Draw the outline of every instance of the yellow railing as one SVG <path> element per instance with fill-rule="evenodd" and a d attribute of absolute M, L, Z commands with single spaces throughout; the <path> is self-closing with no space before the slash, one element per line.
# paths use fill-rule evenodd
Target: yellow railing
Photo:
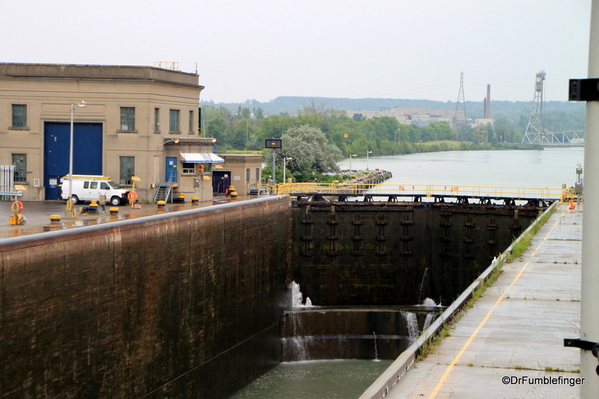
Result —
<path fill-rule="evenodd" d="M 379 184 L 357 183 L 352 184 L 340 183 L 281 183 L 276 186 L 276 192 L 283 194 L 301 193 L 340 194 L 354 195 L 375 194 L 393 194 L 410 196 L 415 195 L 430 197 L 437 195 L 452 196 L 502 197 L 517 198 L 559 199 L 564 201 L 571 197 L 570 189 L 554 188 L 514 187 L 476 186 L 436 185 L 401 184 Z"/>

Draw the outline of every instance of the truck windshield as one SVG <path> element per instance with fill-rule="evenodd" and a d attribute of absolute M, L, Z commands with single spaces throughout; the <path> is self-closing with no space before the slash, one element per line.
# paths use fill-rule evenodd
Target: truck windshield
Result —
<path fill-rule="evenodd" d="M 107 181 L 108 184 L 114 189 L 119 189 L 119 187 L 115 182 L 111 181 Z"/>

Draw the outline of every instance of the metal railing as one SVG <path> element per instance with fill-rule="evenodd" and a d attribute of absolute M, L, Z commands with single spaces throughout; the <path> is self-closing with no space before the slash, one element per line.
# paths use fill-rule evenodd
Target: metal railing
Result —
<path fill-rule="evenodd" d="M 282 183 L 277 185 L 275 191 L 281 194 L 315 193 L 322 194 L 335 194 L 359 196 L 370 194 L 431 197 L 436 196 L 457 197 L 461 196 L 494 197 L 528 198 L 569 200 L 572 195 L 571 189 L 558 188 L 482 186 L 454 185 L 433 185 L 411 184 L 380 184 L 358 183 L 353 184 L 336 182 L 337 183 Z"/>

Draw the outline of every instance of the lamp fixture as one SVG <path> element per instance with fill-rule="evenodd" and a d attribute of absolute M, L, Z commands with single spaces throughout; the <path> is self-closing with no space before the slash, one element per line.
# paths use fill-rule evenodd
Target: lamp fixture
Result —
<path fill-rule="evenodd" d="M 172 139 L 168 139 L 159 145 L 157 148 L 159 148 L 163 146 L 168 143 L 172 143 L 177 144 L 181 141 L 180 140 L 179 138 L 170 138 Z"/>

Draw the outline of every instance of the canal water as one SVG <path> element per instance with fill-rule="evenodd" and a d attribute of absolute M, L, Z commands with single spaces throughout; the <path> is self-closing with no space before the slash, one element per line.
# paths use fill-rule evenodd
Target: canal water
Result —
<path fill-rule="evenodd" d="M 282 363 L 256 380 L 231 398 L 238 399 L 350 399 L 359 397 L 361 393 L 367 389 L 386 369 L 393 362 L 389 360 L 378 361 L 368 360 L 331 360 L 329 361 L 310 361 Z"/>
<path fill-rule="evenodd" d="M 576 181 L 576 164 L 584 165 L 584 148 L 580 147 L 554 148 L 542 150 L 471 151 L 457 151 L 414 154 L 366 158 L 366 154 L 351 159 L 352 170 L 376 169 L 387 170 L 393 173 L 393 179 L 386 180 L 384 184 L 421 185 L 429 184 L 455 186 L 465 185 L 549 188 L 561 188 L 563 183 L 572 187 Z M 351 160 L 347 159 L 338 164 L 341 169 L 349 169 Z"/>
<path fill-rule="evenodd" d="M 419 185 L 459 185 L 560 188 L 565 184 L 570 187 L 577 181 L 576 170 L 578 164 L 584 165 L 584 148 L 556 148 L 541 150 L 511 151 L 461 151 L 426 153 L 380 157 L 356 158 L 351 159 L 351 168 L 360 170 L 377 168 L 390 171 L 394 176 L 384 184 Z M 340 398 L 347 399 L 358 398 L 365 389 L 390 365 L 391 361 L 345 360 L 294 362 L 281 364 L 252 383 L 231 398 L 238 399 L 328 399 Z M 346 159 L 338 164 L 343 169 L 350 169 L 350 160 Z"/>

